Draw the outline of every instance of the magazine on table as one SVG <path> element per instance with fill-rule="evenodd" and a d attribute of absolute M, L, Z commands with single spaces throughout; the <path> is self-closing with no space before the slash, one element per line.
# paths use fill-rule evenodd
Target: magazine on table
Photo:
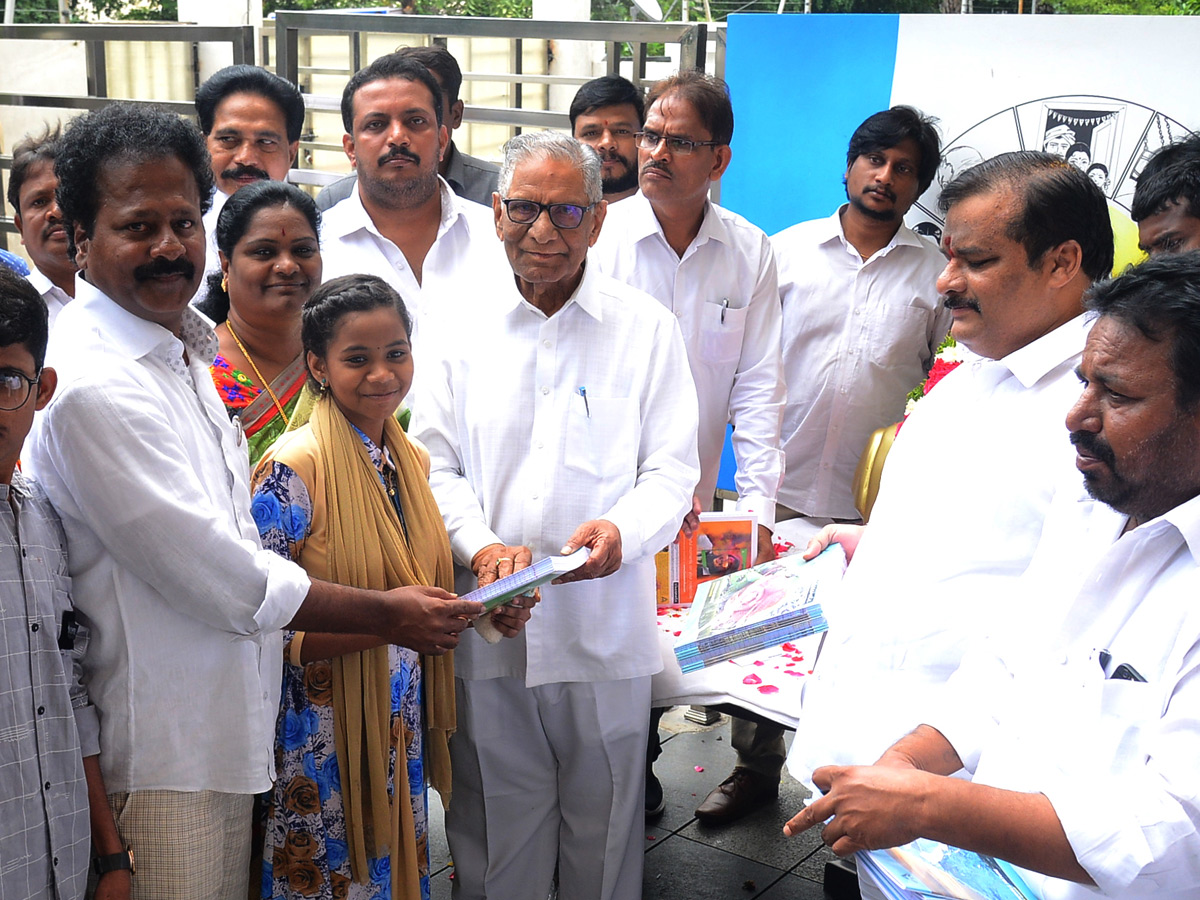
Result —
<path fill-rule="evenodd" d="M 712 580 L 700 586 L 674 646 L 675 655 L 683 671 L 688 672 L 751 652 L 825 631 L 828 627 L 820 602 L 821 594 L 842 579 L 846 566 L 845 552 L 839 544 L 832 544 L 810 562 L 797 555 L 784 557 Z"/>

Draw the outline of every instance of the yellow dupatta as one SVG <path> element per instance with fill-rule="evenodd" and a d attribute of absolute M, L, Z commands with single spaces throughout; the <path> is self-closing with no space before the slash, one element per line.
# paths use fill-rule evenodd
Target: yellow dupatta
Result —
<path fill-rule="evenodd" d="M 385 421 L 384 441 L 399 475 L 398 493 L 408 529 L 407 539 L 362 440 L 327 396 L 313 406 L 310 423 L 323 466 L 327 524 L 328 579 L 346 586 L 383 590 L 409 585 L 435 585 L 453 591 L 453 573 L 450 546 L 439 510 L 429 488 L 421 457 L 392 417 Z M 337 657 L 333 662 L 335 734 L 352 871 L 355 881 L 368 881 L 367 856 L 391 852 L 392 896 L 398 900 L 420 900 L 414 821 L 407 785 L 403 784 L 405 738 L 400 735 L 393 804 L 387 796 L 391 701 L 387 646 Z M 425 749 L 431 783 L 447 801 L 450 794 L 449 736 L 456 726 L 452 654 L 423 658 L 426 735 Z"/>

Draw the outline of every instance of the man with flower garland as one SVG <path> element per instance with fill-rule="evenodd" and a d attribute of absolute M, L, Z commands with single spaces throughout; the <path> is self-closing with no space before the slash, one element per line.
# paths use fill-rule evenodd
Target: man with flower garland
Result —
<path fill-rule="evenodd" d="M 823 795 L 784 827 L 790 835 L 824 821 L 823 840 L 838 854 L 901 845 L 920 836 L 1012 862 L 1035 896 L 1051 900 L 1109 897 L 1195 898 L 1200 890 L 1200 791 L 1195 762 L 1200 752 L 1200 621 L 1195 604 L 1200 568 L 1200 253 L 1155 259 L 1095 288 L 1086 303 L 1097 315 L 1077 369 L 1076 401 L 1064 417 L 1077 467 L 1056 491 L 1035 556 L 1008 596 L 1012 609 L 1028 610 L 966 653 L 943 698 L 909 722 L 922 722 L 869 766 L 825 766 L 812 774 Z M 877 886 L 859 867 L 865 896 L 878 896 Z M 971 779 L 948 777 L 962 767 Z"/>
<path fill-rule="evenodd" d="M 1089 328 L 1082 314 L 1082 295 L 1112 266 L 1113 238 L 1104 196 L 1085 174 L 1050 154 L 1028 151 L 1000 155 L 963 172 L 945 187 L 939 202 L 946 213 L 943 248 L 948 260 L 937 286 L 953 316 L 952 335 L 973 354 L 916 406 L 889 454 L 870 526 L 830 525 L 811 542 L 806 556 L 835 539 L 853 556 L 837 604 L 829 604 L 830 639 L 803 694 L 798 737 L 789 756 L 789 768 L 801 779 L 823 764 L 871 763 L 912 725 L 911 705 L 945 682 L 958 665 L 969 639 L 993 632 L 1036 547 L 1055 485 L 1072 465 L 1071 447 L 1061 438 L 1061 421 L 1079 393 L 1074 372 Z"/>

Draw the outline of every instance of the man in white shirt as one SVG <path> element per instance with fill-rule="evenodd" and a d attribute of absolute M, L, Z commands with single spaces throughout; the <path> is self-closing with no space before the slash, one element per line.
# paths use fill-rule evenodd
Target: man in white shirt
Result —
<path fill-rule="evenodd" d="M 39 135 L 26 137 L 13 148 L 13 158 L 7 186 L 7 197 L 13 213 L 14 224 L 33 263 L 33 268 L 27 277 L 39 292 L 46 304 L 52 334 L 58 314 L 74 296 L 76 267 L 68 254 L 67 239 L 56 197 L 57 179 L 54 173 L 54 162 L 61 133 L 61 125 L 52 129 L 48 127 Z"/>
<path fill-rule="evenodd" d="M 833 521 L 856 522 L 861 518 L 853 497 L 853 476 L 867 440 L 875 430 L 902 418 L 907 393 L 922 381 L 950 325 L 950 313 L 942 307 L 935 283 L 946 261 L 936 246 L 920 238 L 902 223 L 904 215 L 932 181 L 938 166 L 941 145 L 934 123 L 909 106 L 897 106 L 868 117 L 850 138 L 844 182 L 848 199 L 832 216 L 796 224 L 771 238 L 778 268 L 783 314 L 783 359 L 788 398 L 783 417 L 784 480 L 778 494 L 777 520 L 803 518 L 812 531 L 804 539 Z"/>
<path fill-rule="evenodd" d="M 952 334 L 974 354 L 918 403 L 890 451 L 869 526 L 828 525 L 807 550 L 838 539 L 853 557 L 836 604 L 829 604 L 830 633 L 816 671 L 805 683 L 797 734 L 787 762 L 797 778 L 828 762 L 871 762 L 911 725 L 911 702 L 937 689 L 957 667 L 969 637 L 991 633 L 1002 620 L 1016 584 L 1032 558 L 1055 486 L 1071 465 L 1070 447 L 1061 440 L 1061 420 L 1078 394 L 1074 372 L 1088 327 L 1080 304 L 1085 291 L 1112 268 L 1112 232 L 1103 195 L 1084 173 L 1048 154 L 1033 151 L 1003 154 L 965 171 L 944 188 L 941 199 L 946 216 L 943 246 L 949 260 L 937 284 L 954 316 Z M 859 703 L 870 703 L 871 715 L 860 715 Z"/>
<path fill-rule="evenodd" d="M 305 113 L 303 98 L 297 86 L 278 75 L 255 65 L 242 64 L 226 67 L 215 73 L 197 89 L 194 105 L 212 162 L 212 171 L 215 184 L 211 207 L 203 219 L 208 240 L 205 273 L 220 272 L 216 239 L 217 220 L 226 200 L 242 186 L 262 180 L 284 181 L 296 159 Z"/>
<path fill-rule="evenodd" d="M 1138 176 L 1131 208 L 1131 218 L 1138 224 L 1140 249 L 1151 256 L 1200 249 L 1200 136 L 1192 135 L 1183 140 L 1163 147 L 1148 160 Z"/>
<path fill-rule="evenodd" d="M 51 360 L 60 374 L 58 391 L 32 433 L 29 460 L 62 520 L 69 544 L 75 604 L 93 631 L 84 667 L 89 690 L 102 719 L 101 765 L 122 838 L 139 860 L 133 896 L 225 899 L 246 895 L 252 796 L 271 786 L 282 662 L 280 628 L 378 634 L 393 642 L 435 654 L 454 647 L 469 618 L 483 608 L 433 588 L 409 588 L 387 593 L 354 590 L 313 580 L 300 568 L 261 547 L 252 515 L 244 439 L 230 422 L 208 372 L 217 342 L 210 325 L 188 305 L 202 271 L 205 241 L 200 219 L 213 183 L 201 132 L 174 114 L 116 102 L 72 121 L 56 159 L 59 201 L 73 256 L 79 266 L 78 295 L 62 316 Z"/>
<path fill-rule="evenodd" d="M 636 133 L 640 131 L 644 120 L 644 100 L 641 90 L 620 75 L 601 76 L 582 85 L 572 101 L 569 112 L 573 135 L 583 143 L 593 148 L 601 158 L 604 199 L 611 204 L 634 195 L 638 189 L 638 169 Z"/>
<path fill-rule="evenodd" d="M 507 143 L 493 219 L 512 267 L 505 282 L 480 282 L 487 299 L 473 314 L 434 326 L 452 331 L 415 411 L 413 429 L 432 454 L 431 484 L 447 524 L 456 558 L 485 583 L 539 558 L 589 547 L 592 554 L 583 567 L 549 585 L 524 637 L 493 646 L 468 636 L 456 652 L 459 698 L 458 730 L 451 741 L 455 791 L 445 826 L 455 864 L 454 896 L 459 900 L 548 896 L 557 864 L 559 896 L 600 900 L 636 900 L 642 896 L 644 762 L 651 675 L 662 667 L 654 619 L 654 554 L 672 537 L 689 506 L 699 471 L 696 452 L 697 407 L 684 346 L 673 318 L 649 297 L 602 274 L 587 256 L 605 218 L 599 158 L 572 138 L 552 132 L 528 132 Z"/>
<path fill-rule="evenodd" d="M 465 109 L 464 104 L 459 95 L 463 79 L 461 69 L 453 56 L 444 46 L 432 45 L 400 48 L 396 54 L 420 63 L 430 71 L 442 91 L 443 124 L 447 127 L 449 139 L 438 170 L 452 191 L 459 197 L 490 207 L 498 181 L 499 167 L 493 163 L 462 152 L 454 142 L 453 133 L 461 127 Z M 324 187 L 316 197 L 317 208 L 323 212 L 351 195 L 358 177 L 352 173 Z"/>
<path fill-rule="evenodd" d="M 1090 501 L 1080 492 L 1077 472 L 1055 497 L 1036 556 L 1008 600 L 1018 624 L 970 651 L 950 682 L 948 701 L 917 721 L 925 722 L 890 748 L 873 767 L 824 766 L 812 776 L 825 795 L 784 827 L 791 835 L 830 818 L 822 837 L 839 855 L 929 838 L 1013 862 L 1037 896 L 1052 900 L 1110 897 L 1193 898 L 1200 892 L 1200 791 L 1195 762 L 1200 751 L 1200 621 L 1196 606 L 1200 567 L 1200 255 L 1152 260 L 1095 289 L 1086 306 L 1098 313 L 1077 371 L 1084 390 L 1065 419 Z M 971 780 L 945 777 L 965 767 Z"/>
<path fill-rule="evenodd" d="M 414 317 L 418 331 L 426 309 L 459 299 L 461 278 L 481 268 L 498 276 L 507 269 L 494 235 L 491 209 L 456 196 L 437 170 L 449 139 L 443 120 L 442 90 L 426 66 L 400 52 L 381 57 L 351 77 L 342 95 L 341 109 L 344 127 L 343 147 L 358 173 L 357 190 L 325 213 L 321 232 L 325 279 L 360 272 L 382 277 L 402 295 Z"/>
<path fill-rule="evenodd" d="M 699 449 L 702 474 L 693 507 L 695 514 L 712 507 L 727 425 L 734 425 L 732 442 L 737 468 L 738 511 L 755 511 L 759 521 L 758 563 L 772 558 L 776 495 L 783 475 L 780 429 L 784 398 L 780 350 L 781 314 L 775 263 L 766 234 L 745 219 L 710 202 L 707 191 L 730 164 L 734 116 L 727 88 L 722 81 L 692 70 L 657 82 L 647 98 L 648 112 L 638 145 L 640 193 L 615 207 L 594 255 L 605 272 L 654 296 L 679 319 L 700 403 Z M 783 757 L 782 738 L 777 735 L 766 748 L 756 745 L 752 723 L 735 720 L 734 744 L 739 753 L 739 770 L 723 786 L 735 792 L 732 816 L 726 809 L 728 796 L 718 788 L 709 797 L 723 808 L 710 814 L 705 801 L 703 815 L 711 822 L 731 820 L 776 796 Z M 662 790 L 652 772 L 648 772 L 647 813 L 653 816 L 662 811 Z M 648 762 L 657 757 L 658 710 L 652 722 Z"/>

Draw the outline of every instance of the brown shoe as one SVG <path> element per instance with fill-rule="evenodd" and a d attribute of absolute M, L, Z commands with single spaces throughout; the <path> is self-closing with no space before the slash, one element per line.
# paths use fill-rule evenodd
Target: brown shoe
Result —
<path fill-rule="evenodd" d="M 737 766 L 729 777 L 710 792 L 703 802 L 695 811 L 695 815 L 702 823 L 710 825 L 721 825 L 730 823 L 778 798 L 779 780 Z"/>

